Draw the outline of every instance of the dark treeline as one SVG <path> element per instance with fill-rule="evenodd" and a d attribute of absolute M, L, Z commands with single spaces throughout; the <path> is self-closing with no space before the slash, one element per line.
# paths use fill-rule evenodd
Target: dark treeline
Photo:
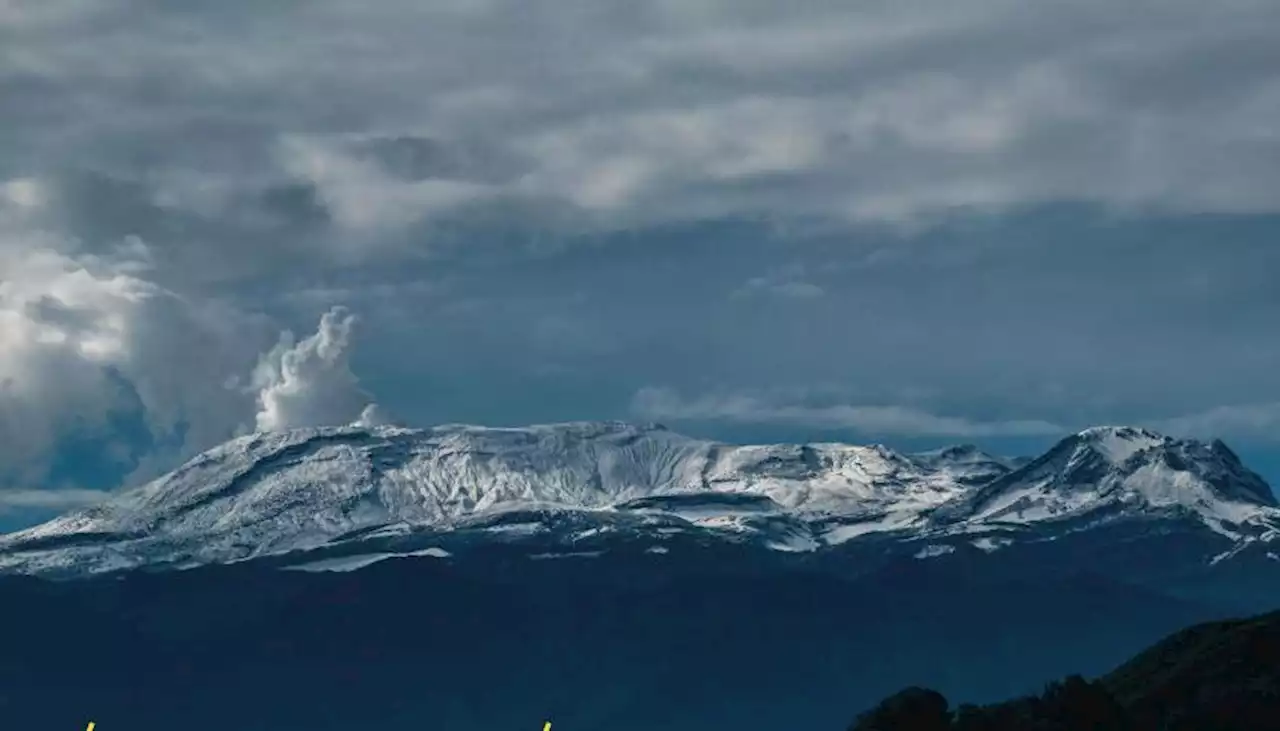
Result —
<path fill-rule="evenodd" d="M 858 717 L 847 731 L 1280 731 L 1280 612 L 1249 619 L 1198 625 L 1167 638 L 1100 679 L 1089 680 L 1077 675 L 1047 685 L 1039 694 L 991 705 L 961 705 L 954 709 L 943 695 L 927 688 L 911 687 L 892 695 Z"/>
<path fill-rule="evenodd" d="M 909 688 L 890 697 L 863 715 L 850 727 L 850 731 L 1126 731 L 1139 728 L 1127 712 L 1101 684 L 1074 675 L 1063 681 L 1050 684 L 1042 694 L 990 706 L 962 705 L 952 711 L 946 698 L 936 691 L 922 688 Z"/>

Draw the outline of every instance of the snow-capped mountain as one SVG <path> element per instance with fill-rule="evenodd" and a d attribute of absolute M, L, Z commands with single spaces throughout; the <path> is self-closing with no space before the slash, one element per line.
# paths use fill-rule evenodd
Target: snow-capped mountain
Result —
<path fill-rule="evenodd" d="M 414 536 L 416 553 L 464 535 L 492 541 L 548 535 L 566 545 L 603 540 L 608 534 L 643 538 L 657 552 L 675 535 L 753 542 L 774 550 L 811 552 L 861 539 L 888 538 L 901 543 L 945 540 L 921 549 L 921 558 L 948 552 L 945 537 L 1020 528 L 1051 528 L 1068 520 L 1142 517 L 1195 522 L 1234 542 L 1271 540 L 1280 524 L 1280 511 L 1267 485 L 1222 444 L 1176 440 L 1124 427 L 1095 428 L 1067 438 L 1042 456 L 1020 466 L 968 446 L 901 455 L 884 447 L 831 444 L 735 446 L 683 437 L 660 426 L 588 422 L 504 429 L 449 425 L 425 430 L 352 426 L 254 434 L 228 442 L 189 461 L 172 473 L 97 506 L 0 538 L 0 571 L 75 575 L 142 566 L 182 567 Z M 984 536 L 983 551 L 1005 544 Z"/>
<path fill-rule="evenodd" d="M 1002 697 L 1065 672 L 1097 673 L 1176 626 L 1276 605 L 1280 578 L 1264 526 L 1280 522 L 1269 490 L 1222 445 L 1180 441 L 1123 428 L 1088 429 L 1027 463 L 996 458 L 968 446 L 904 455 L 882 447 L 829 444 L 735 446 L 688 438 L 651 424 L 577 423 L 515 429 L 346 427 L 258 434 L 227 442 L 142 488 L 115 495 L 103 504 L 0 539 L 0 573 L 82 579 L 57 585 L 25 576 L 0 576 L 9 633 L 0 674 L 0 723 L 17 729 L 64 710 L 68 727 L 88 708 L 122 727 L 163 730 L 188 721 L 210 731 L 242 727 L 249 710 L 255 728 L 411 728 L 427 714 L 451 728 L 516 728 L 533 717 L 580 728 L 747 728 L 770 712 L 765 728 L 837 728 L 851 699 L 868 703 L 905 683 L 926 682 L 971 699 Z M 728 710 L 718 699 L 729 693 L 761 703 Z"/>
<path fill-rule="evenodd" d="M 1020 459 L 1003 459 L 987 454 L 974 445 L 964 444 L 909 455 L 909 459 L 916 464 L 926 468 L 940 469 L 952 476 L 960 485 L 971 486 L 982 485 L 1006 474 L 1019 465 Z"/>
<path fill-rule="evenodd" d="M 1260 476 L 1246 468 L 1221 440 L 1210 443 L 1175 439 L 1133 427 L 1095 427 L 1064 439 L 1040 457 L 995 479 L 934 511 L 934 522 L 989 526 L 1039 524 L 1173 514 L 1191 516 L 1209 528 L 1232 539 L 1273 538 L 1280 512 L 1270 488 Z"/>

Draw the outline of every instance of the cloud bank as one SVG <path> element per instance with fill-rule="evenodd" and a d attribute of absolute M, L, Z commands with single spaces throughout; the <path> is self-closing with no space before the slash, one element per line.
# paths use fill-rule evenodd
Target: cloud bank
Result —
<path fill-rule="evenodd" d="M 36 175 L 72 162 L 136 180 L 156 203 L 178 210 L 262 222 L 279 213 L 284 190 L 310 196 L 346 234 L 369 242 L 399 227 L 501 210 L 578 225 L 641 226 L 670 221 L 756 214 L 902 222 L 967 208 L 996 210 L 1047 201 L 1087 201 L 1125 209 L 1231 213 L 1280 212 L 1276 138 L 1268 121 L 1280 112 L 1275 43 L 1280 10 L 1265 0 L 1231 0 L 1211 6 L 1184 0 L 1117 5 L 1094 0 L 1027 5 L 1009 0 L 974 0 L 940 9 L 933 2 L 768 4 L 759 2 L 575 0 L 545 5 L 503 0 L 364 4 L 341 0 L 270 6 L 239 0 L 208 6 L 178 2 L 161 9 L 139 1 L 65 2 L 7 4 L 0 30 L 0 61 L 13 143 L 0 169 Z"/>

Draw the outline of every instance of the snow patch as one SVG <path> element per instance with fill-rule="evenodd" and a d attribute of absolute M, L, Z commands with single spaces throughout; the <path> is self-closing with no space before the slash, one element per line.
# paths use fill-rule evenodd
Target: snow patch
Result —
<path fill-rule="evenodd" d="M 284 570 L 294 570 L 308 572 L 348 572 L 360 569 L 389 558 L 422 556 L 426 557 L 443 558 L 451 557 L 450 553 L 441 548 L 432 547 L 423 550 L 400 553 L 381 553 L 359 554 L 315 561 L 296 565 L 283 567 Z"/>
<path fill-rule="evenodd" d="M 971 542 L 971 545 L 985 552 L 990 553 L 1012 544 L 1013 540 L 1009 538 L 997 537 L 982 537 Z"/>
<path fill-rule="evenodd" d="M 829 545 L 836 545 L 868 534 L 907 529 L 921 525 L 922 520 L 918 512 L 905 510 L 890 512 L 878 517 L 863 521 L 841 524 L 826 531 L 822 536 L 823 540 Z"/>
<path fill-rule="evenodd" d="M 1093 447 L 1113 464 L 1120 464 L 1139 452 L 1160 445 L 1166 441 L 1164 437 L 1139 429 L 1128 427 L 1095 427 L 1081 432 L 1080 436 L 1086 439 Z"/>
<path fill-rule="evenodd" d="M 525 535 L 534 535 L 546 529 L 541 523 L 531 522 L 518 523 L 490 526 L 483 528 L 484 532 L 500 534 Z"/>
<path fill-rule="evenodd" d="M 533 554 L 528 557 L 533 560 L 541 560 L 571 558 L 595 558 L 604 554 L 604 551 L 589 551 L 587 552 L 575 552 L 543 553 Z"/>
<path fill-rule="evenodd" d="M 915 554 L 913 558 L 920 559 L 926 559 L 950 554 L 955 552 L 955 547 L 950 545 L 940 544 L 932 544 L 924 547 Z"/>
<path fill-rule="evenodd" d="M 787 552 L 811 552 L 817 550 L 823 545 L 811 536 L 799 534 L 791 534 L 780 540 L 770 541 L 766 542 L 766 547 L 772 550 Z"/>

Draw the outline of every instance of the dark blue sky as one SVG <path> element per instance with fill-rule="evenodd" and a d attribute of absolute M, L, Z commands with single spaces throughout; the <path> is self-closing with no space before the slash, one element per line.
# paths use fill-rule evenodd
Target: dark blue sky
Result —
<path fill-rule="evenodd" d="M 354 420 L 369 403 L 403 423 L 522 423 L 605 418 L 659 420 L 691 434 L 729 440 L 834 438 L 912 448 L 970 441 L 1002 453 L 1030 453 L 1085 425 L 1127 423 L 1181 435 L 1223 438 L 1274 483 L 1280 482 L 1280 246 L 1280 146 L 1272 121 L 1280 116 L 1280 6 L 1246 0 L 1211 6 L 1177 0 L 1138 8 L 1091 0 L 1029 10 L 1002 0 L 975 0 L 940 11 L 935 3 L 608 2 L 575 0 L 543 6 L 506 0 L 453 0 L 443 3 L 167 3 L 28 3 L 0 13 L 0 95 L 6 111 L 0 161 L 0 519 L 9 525 L 94 500 L 101 490 L 146 479 L 241 431 Z"/>

